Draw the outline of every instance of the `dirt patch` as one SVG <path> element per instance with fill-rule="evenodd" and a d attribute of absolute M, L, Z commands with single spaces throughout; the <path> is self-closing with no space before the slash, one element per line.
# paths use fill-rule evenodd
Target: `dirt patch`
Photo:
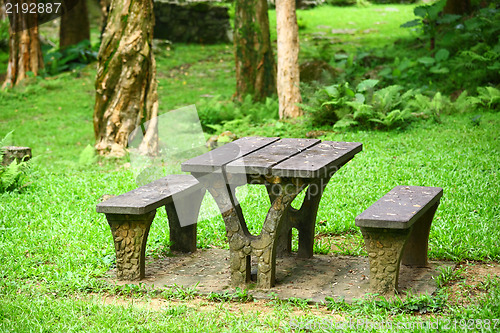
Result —
<path fill-rule="evenodd" d="M 324 303 L 327 297 L 341 298 L 348 302 L 365 297 L 369 291 L 369 266 L 367 257 L 359 256 L 347 256 L 331 254 L 327 255 L 317 255 L 309 259 L 299 258 L 293 254 L 282 258 L 277 258 L 276 275 L 276 284 L 273 288 L 262 290 L 255 289 L 255 283 L 248 284 L 249 294 L 258 299 L 271 299 L 276 296 L 281 299 L 291 299 L 296 298 L 308 300 L 313 303 Z M 229 251 L 222 249 L 204 249 L 191 254 L 178 254 L 174 256 L 151 260 L 146 265 L 146 278 L 139 282 L 149 287 L 160 288 L 178 286 L 186 288 L 195 288 L 198 293 L 202 294 L 230 292 L 235 290 L 230 286 Z M 455 263 L 447 262 L 431 262 L 428 267 L 409 267 L 401 265 L 399 280 L 399 288 L 401 292 L 408 291 L 415 295 L 422 294 L 433 294 L 437 288 L 435 279 L 444 267 L 454 267 Z M 108 281 L 115 282 L 120 285 L 127 284 L 138 284 L 138 281 L 115 281 L 116 274 L 114 270 L 109 272 Z M 252 259 L 252 271 L 257 272 L 257 262 Z M 405 292 L 400 295 L 405 298 Z"/>
<path fill-rule="evenodd" d="M 500 279 L 500 264 L 495 262 L 490 263 L 470 262 L 458 264 L 454 272 L 455 278 L 447 285 L 450 288 L 449 299 L 450 304 L 466 306 L 477 302 L 477 300 L 485 296 L 488 292 L 488 284 L 491 283 L 492 279 Z"/>
<path fill-rule="evenodd" d="M 154 297 L 145 297 L 139 298 L 127 296 L 105 295 L 100 294 L 92 296 L 94 302 L 110 306 L 136 307 L 156 311 L 162 311 L 184 307 L 190 311 L 194 311 L 216 316 L 228 312 L 234 313 L 257 314 L 262 317 L 279 315 L 281 318 L 285 312 L 287 320 L 309 316 L 314 316 L 319 320 L 326 319 L 331 322 L 347 320 L 344 314 L 328 310 L 324 304 L 303 304 L 299 307 L 276 299 L 257 299 L 245 303 L 235 302 L 217 302 L 208 300 L 206 295 L 199 295 L 187 300 L 165 299 L 158 296 Z M 500 279 L 500 264 L 495 262 L 490 263 L 464 262 L 454 267 L 454 274 L 456 278 L 447 284 L 450 305 L 458 305 L 467 306 L 487 296 L 488 283 L 493 279 Z M 437 318 L 435 314 L 417 315 L 422 317 Z M 284 313 L 283 306 L 287 309 Z"/>

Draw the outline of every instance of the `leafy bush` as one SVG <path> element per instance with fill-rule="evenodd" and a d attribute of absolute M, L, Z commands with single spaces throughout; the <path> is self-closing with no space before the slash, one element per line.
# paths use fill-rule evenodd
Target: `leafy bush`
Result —
<path fill-rule="evenodd" d="M 500 111 L 500 90 L 492 87 L 478 87 L 477 90 L 478 94 L 475 96 L 466 97 L 463 102 L 459 97 L 455 103 L 461 102 L 472 110 L 479 109 L 495 111 Z"/>
<path fill-rule="evenodd" d="M 500 29 L 500 4 L 494 4 L 475 12 L 468 16 L 450 15 L 443 15 L 442 11 L 445 1 L 443 0 L 430 5 L 419 6 L 415 8 L 415 14 L 418 18 L 402 25 L 402 27 L 419 27 L 427 38 L 431 40 L 431 51 L 436 44 L 437 52 L 416 59 L 395 61 L 394 65 L 385 68 L 378 74 L 390 83 L 396 81 L 401 85 L 401 79 L 409 79 L 409 84 L 413 79 L 414 85 L 426 84 L 430 83 L 444 91 L 452 92 L 466 89 L 473 92 L 479 85 L 496 85 L 500 84 Z M 404 64 L 404 68 L 398 67 Z"/>
<path fill-rule="evenodd" d="M 446 4 L 446 0 L 441 0 L 431 4 L 418 6 L 414 9 L 414 13 L 418 18 L 400 25 L 404 28 L 409 28 L 418 27 L 430 40 L 430 49 L 433 50 L 435 45 L 435 40 L 439 24 L 448 24 L 454 22 L 460 18 L 460 16 L 448 14 L 442 16 L 442 12 Z"/>
<path fill-rule="evenodd" d="M 11 191 L 22 188 L 24 186 L 27 176 L 27 172 L 29 168 L 28 162 L 24 161 L 17 162 L 15 159 L 13 162 L 6 166 L 0 164 L 0 193 Z M 10 139 L 12 132 L 9 132 L 0 142 L 0 161 L 2 161 L 4 153 L 1 147 L 4 147 Z"/>
<path fill-rule="evenodd" d="M 431 118 L 439 122 L 439 113 L 449 107 L 449 102 L 439 93 L 431 99 L 413 90 L 402 93 L 403 87 L 395 84 L 378 90 L 374 89 L 379 81 L 370 79 L 360 82 L 354 90 L 348 83 L 334 85 L 323 88 L 317 93 L 312 105 L 302 105 L 312 120 L 313 125 L 334 124 L 334 128 L 359 127 L 382 129 L 402 128 L 418 118 Z"/>
<path fill-rule="evenodd" d="M 45 72 L 49 75 L 55 75 L 61 72 L 67 71 L 83 67 L 97 59 L 97 51 L 92 49 L 91 45 L 89 40 L 84 40 L 76 44 L 63 49 L 55 48 L 50 49 L 44 52 Z"/>
<path fill-rule="evenodd" d="M 246 127 L 264 123 L 273 120 L 278 119 L 279 105 L 277 98 L 266 98 L 265 102 L 257 103 L 253 102 L 252 97 L 248 94 L 242 102 L 225 101 L 219 96 L 206 100 L 202 100 L 197 104 L 197 108 L 201 124 L 204 131 L 210 133 L 223 131 L 224 124 L 230 124 L 232 128 L 240 126 Z"/>

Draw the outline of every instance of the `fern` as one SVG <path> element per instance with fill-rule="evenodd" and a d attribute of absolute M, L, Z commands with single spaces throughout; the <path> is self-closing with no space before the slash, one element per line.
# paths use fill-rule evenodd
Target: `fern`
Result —
<path fill-rule="evenodd" d="M 478 95 L 477 99 L 478 98 L 481 104 L 491 110 L 498 110 L 498 109 L 500 105 L 500 90 L 492 87 L 477 87 Z"/>

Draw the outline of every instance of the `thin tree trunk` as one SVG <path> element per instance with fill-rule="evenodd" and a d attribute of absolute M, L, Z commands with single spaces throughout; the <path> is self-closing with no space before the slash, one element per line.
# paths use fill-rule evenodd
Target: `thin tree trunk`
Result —
<path fill-rule="evenodd" d="M 5 8 L 4 3 L 4 1 L 2 0 L 0 0 L 0 21 L 6 20 L 7 19 L 7 15 L 4 9 Z"/>
<path fill-rule="evenodd" d="M 236 72 L 236 98 L 241 101 L 247 94 L 253 95 L 254 101 L 260 101 L 267 97 L 276 93 L 276 67 L 270 40 L 268 9 L 267 0 L 237 0 L 235 4 L 235 29 L 234 40 Z"/>
<path fill-rule="evenodd" d="M 295 9 L 295 0 L 276 0 L 277 25 L 278 53 L 278 65 L 277 86 L 279 101 L 279 113 L 280 119 L 291 118 L 300 117 L 303 113 L 297 103 L 302 102 L 299 86 L 300 79 L 299 74 L 299 63 L 298 61 L 299 49 L 298 28 Z"/>
<path fill-rule="evenodd" d="M 84 40 L 90 40 L 90 28 L 87 8 L 85 0 L 79 0 L 73 8 L 61 16 L 60 33 L 59 47 L 62 48 L 77 44 Z"/>
<path fill-rule="evenodd" d="M 6 79 L 2 87 L 3 88 L 9 85 L 13 86 L 17 84 L 22 80 L 26 78 L 28 72 L 32 72 L 36 76 L 43 67 L 43 59 L 39 39 L 38 22 L 38 18 L 36 14 L 31 14 L 27 15 L 22 13 L 17 13 L 14 11 L 9 16 L 11 23 L 9 27 L 9 58 Z M 32 4 L 37 2 L 34 0 L 27 0 L 22 3 Z M 5 3 L 16 3 L 11 0 L 6 0 Z"/>
<path fill-rule="evenodd" d="M 158 103 L 156 73 L 156 65 L 152 50 L 152 44 L 154 21 L 152 0 L 112 0 L 106 28 L 99 53 L 99 60 L 96 82 L 96 101 L 94 113 L 94 129 L 96 141 L 96 149 L 102 155 L 121 156 L 125 154 L 129 136 L 133 130 L 143 122 L 156 118 L 158 114 Z M 155 153 L 157 149 L 156 121 L 152 121 L 147 129 L 141 147 L 147 149 L 147 153 Z"/>

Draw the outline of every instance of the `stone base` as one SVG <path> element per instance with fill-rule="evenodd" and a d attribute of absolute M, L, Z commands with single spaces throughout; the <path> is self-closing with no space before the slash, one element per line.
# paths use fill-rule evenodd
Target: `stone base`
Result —
<path fill-rule="evenodd" d="M 27 147 L 7 146 L 5 147 L 0 147 L 3 153 L 3 156 L 1 162 L 2 165 L 10 165 L 15 159 L 18 163 L 21 161 L 25 161 L 29 160 L 32 156 L 31 148 Z"/>
<path fill-rule="evenodd" d="M 249 284 L 249 293 L 258 299 L 269 299 L 272 293 L 276 293 L 280 299 L 297 298 L 307 299 L 317 303 L 324 302 L 326 297 L 333 297 L 337 300 L 343 298 L 347 302 L 365 297 L 369 291 L 370 285 L 368 257 L 362 257 L 327 255 L 316 255 L 312 258 L 302 259 L 294 255 L 277 259 L 275 286 L 269 289 L 259 290 L 255 284 Z M 230 285 L 229 250 L 219 249 L 204 249 L 192 254 L 180 254 L 155 260 L 147 259 L 146 270 L 146 277 L 139 282 L 159 288 L 177 285 L 187 287 L 195 287 L 199 293 L 221 292 L 234 290 Z M 400 297 L 405 298 L 405 292 L 410 292 L 415 295 L 431 294 L 436 291 L 435 277 L 440 274 L 440 269 L 447 267 L 456 267 L 454 262 L 430 262 L 428 267 L 412 267 L 401 265 L 399 279 Z M 139 281 L 116 281 L 116 269 L 109 271 L 108 282 L 121 284 L 134 283 L 138 285 Z M 258 263 L 251 261 L 251 269 L 255 271 Z"/>

